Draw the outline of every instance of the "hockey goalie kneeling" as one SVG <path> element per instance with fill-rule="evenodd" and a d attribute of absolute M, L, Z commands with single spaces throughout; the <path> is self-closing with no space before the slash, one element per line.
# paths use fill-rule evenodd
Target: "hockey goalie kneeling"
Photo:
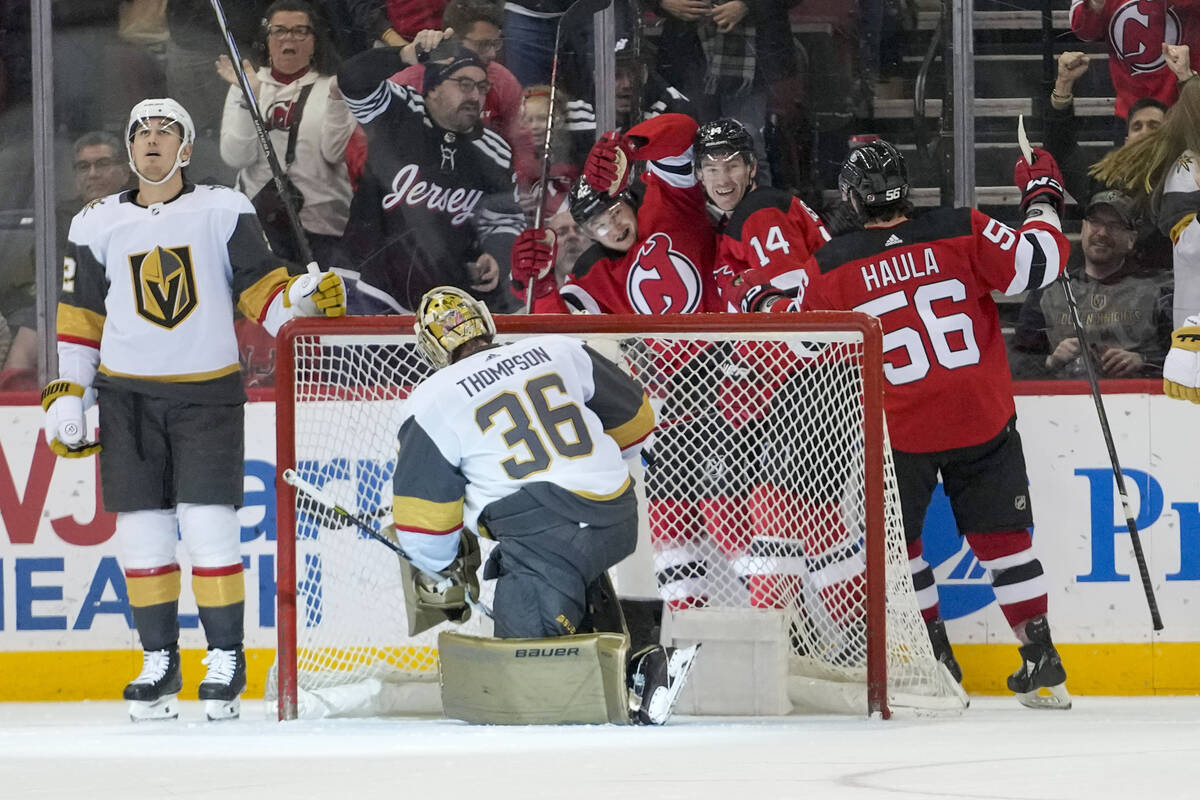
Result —
<path fill-rule="evenodd" d="M 423 296 L 416 315 L 417 349 L 438 371 L 417 386 L 407 400 L 399 433 L 393 504 L 396 540 L 412 564 L 403 565 L 407 612 L 412 633 L 447 620 L 464 620 L 477 604 L 479 549 L 470 528 L 495 541 L 483 577 L 496 580 L 493 639 L 443 633 L 438 644 L 443 705 L 446 716 L 481 723 L 663 723 L 668 719 L 694 660 L 696 646 L 671 651 L 656 645 L 629 657 L 629 640 L 606 570 L 633 552 L 637 541 L 637 504 L 624 454 L 637 451 L 654 428 L 654 414 L 639 384 L 579 340 L 558 336 L 533 336 L 505 345 L 494 344 L 495 324 L 485 306 L 460 289 L 439 286 Z"/>
<path fill-rule="evenodd" d="M 693 647 L 671 652 L 656 645 L 629 656 L 630 643 L 619 604 L 606 575 L 594 582 L 587 593 L 585 621 L 615 630 L 537 638 L 494 638 L 442 632 L 437 639 L 443 711 L 447 717 L 486 724 L 662 724 L 670 715 L 697 649 Z M 478 605 L 479 546 L 473 535 L 463 532 L 459 558 L 437 576 L 423 573 L 401 559 L 410 636 L 444 622 L 466 622 Z"/>

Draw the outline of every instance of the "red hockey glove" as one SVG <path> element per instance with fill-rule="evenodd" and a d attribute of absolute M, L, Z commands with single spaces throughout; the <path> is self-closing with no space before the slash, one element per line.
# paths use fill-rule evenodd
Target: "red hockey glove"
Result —
<path fill-rule="evenodd" d="M 746 313 L 751 313 L 760 311 L 776 313 L 789 310 L 793 298 L 768 283 L 762 284 L 749 284 L 741 295 L 740 304 L 741 310 Z"/>
<path fill-rule="evenodd" d="M 1014 169 L 1014 185 L 1023 192 L 1020 207 L 1024 212 L 1032 202 L 1049 202 L 1057 213 L 1061 214 L 1064 206 L 1064 191 L 1060 169 L 1052 155 L 1044 149 L 1034 148 L 1032 152 L 1034 160 L 1032 164 L 1028 163 L 1024 157 L 1019 158 Z"/>
<path fill-rule="evenodd" d="M 514 289 L 519 289 L 523 297 L 525 288 L 532 279 L 534 285 L 534 297 L 541 297 L 547 295 L 556 290 L 556 283 L 552 274 L 557 252 L 556 236 L 549 228 L 531 228 L 519 234 L 513 245 L 511 252 L 511 272 Z"/>
<path fill-rule="evenodd" d="M 608 131 L 592 147 L 585 162 L 583 175 L 588 184 L 597 192 L 605 192 L 611 197 L 624 190 L 628 184 L 630 174 L 634 148 L 630 139 L 617 131 Z"/>

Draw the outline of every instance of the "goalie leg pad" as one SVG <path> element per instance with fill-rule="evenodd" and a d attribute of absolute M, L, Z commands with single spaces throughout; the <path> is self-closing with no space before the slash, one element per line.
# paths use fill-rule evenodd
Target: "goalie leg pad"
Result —
<path fill-rule="evenodd" d="M 629 697 L 626 685 L 626 665 L 630 640 L 623 634 L 601 633 L 534 639 L 503 639 L 472 637 L 445 631 L 438 638 L 439 664 L 443 709 L 446 717 L 481 724 L 629 724 Z"/>

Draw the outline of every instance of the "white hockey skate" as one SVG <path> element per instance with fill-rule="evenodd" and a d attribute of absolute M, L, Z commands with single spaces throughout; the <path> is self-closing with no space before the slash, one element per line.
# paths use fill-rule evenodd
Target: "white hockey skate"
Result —
<path fill-rule="evenodd" d="M 182 687 L 179 652 L 177 648 L 150 651 L 144 651 L 142 672 L 124 688 L 123 698 L 130 701 L 129 714 L 132 722 L 177 719 L 179 711 L 178 693 Z"/>
<path fill-rule="evenodd" d="M 631 718 L 635 724 L 660 725 L 668 722 L 693 666 L 700 643 L 683 649 L 656 647 L 648 648 L 635 658 L 631 680 Z"/>
<path fill-rule="evenodd" d="M 232 650 L 225 650 L 217 648 L 210 649 L 202 662 L 208 669 L 207 673 L 198 690 L 199 699 L 204 700 L 206 717 L 210 721 L 220 721 L 240 718 L 240 696 L 246 688 L 246 665 L 243 647 L 238 647 Z"/>

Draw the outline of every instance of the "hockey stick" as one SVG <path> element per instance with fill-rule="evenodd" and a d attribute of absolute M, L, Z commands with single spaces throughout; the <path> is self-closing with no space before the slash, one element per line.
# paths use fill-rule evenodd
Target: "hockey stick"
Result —
<path fill-rule="evenodd" d="M 551 72 L 548 106 L 547 127 L 543 138 L 541 171 L 535 207 L 534 228 L 542 227 L 544 199 L 548 182 L 551 163 L 552 136 L 555 115 L 557 74 L 559 65 L 561 40 L 564 28 L 569 30 L 610 5 L 613 0 L 576 0 L 557 20 Z M 534 287 L 537 277 L 533 275 L 528 282 L 525 312 L 531 314 L 534 294 Z"/>
<path fill-rule="evenodd" d="M 1099 386 L 1091 352 L 1068 277 L 1064 270 L 1057 279 L 1064 291 L 1072 324 L 1078 340 L 1092 397 L 1108 452 L 1141 581 L 1152 620 L 1153 631 L 1161 631 L 1164 627 L 1157 604 L 1134 515 L 1132 510 Z M 1018 122 L 1018 140 L 1025 160 L 1032 165 L 1034 158 L 1024 127 L 1022 115 Z"/>
<path fill-rule="evenodd" d="M 213 9 L 235 71 L 239 79 L 239 83 L 248 112 L 253 122 L 259 143 L 267 159 L 277 189 L 302 258 L 309 273 L 316 275 L 320 270 L 314 259 L 307 237 L 303 230 L 297 212 L 287 198 L 286 178 L 259 113 L 257 103 L 242 64 L 242 60 L 236 43 L 228 28 L 226 17 L 220 0 L 209 0 Z"/>
<path fill-rule="evenodd" d="M 409 556 L 399 545 L 376 531 L 362 519 L 342 507 L 322 490 L 304 479 L 294 469 L 288 468 L 282 472 L 282 479 L 287 483 L 334 515 L 353 525 L 370 538 L 386 546 L 424 575 L 439 580 L 434 590 L 441 592 L 453 585 L 453 581 L 445 576 L 418 567 Z M 490 618 L 494 618 L 491 608 L 482 602 L 471 598 L 468 591 L 466 601 L 471 608 L 484 614 Z"/>

